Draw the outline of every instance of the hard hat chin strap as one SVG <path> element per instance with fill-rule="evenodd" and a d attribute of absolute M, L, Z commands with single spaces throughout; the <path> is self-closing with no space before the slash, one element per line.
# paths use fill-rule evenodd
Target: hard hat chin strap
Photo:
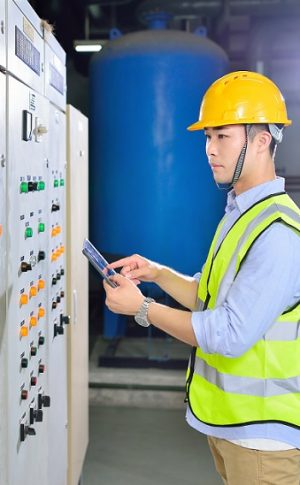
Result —
<path fill-rule="evenodd" d="M 239 156 L 237 161 L 233 175 L 233 177 L 231 182 L 226 184 L 218 184 L 217 182 L 217 187 L 220 189 L 230 190 L 236 183 L 240 177 L 243 167 L 245 159 L 247 149 L 248 145 L 248 135 L 251 128 L 251 125 L 245 125 L 245 129 L 246 139 Z"/>

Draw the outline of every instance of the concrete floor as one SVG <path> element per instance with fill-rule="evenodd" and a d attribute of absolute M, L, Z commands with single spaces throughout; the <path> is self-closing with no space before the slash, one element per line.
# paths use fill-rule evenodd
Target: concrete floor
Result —
<path fill-rule="evenodd" d="M 186 424 L 184 397 L 185 370 L 141 369 L 112 368 L 98 367 L 98 357 L 105 348 L 105 342 L 99 338 L 90 357 L 89 381 L 90 385 L 90 439 L 80 485 L 221 485 L 222 483 L 215 470 L 205 436 L 192 429 Z M 141 339 L 124 339 L 118 352 L 126 355 L 141 356 L 148 355 L 162 357 L 167 353 L 169 357 L 188 357 L 189 349 L 172 340 L 151 339 Z"/>
<path fill-rule="evenodd" d="M 146 409 L 119 407 L 97 406 L 91 405 L 90 410 L 90 440 L 82 476 L 82 485 L 221 485 L 222 482 L 215 471 L 213 463 L 205 437 L 188 426 L 185 421 L 184 410 Z"/>

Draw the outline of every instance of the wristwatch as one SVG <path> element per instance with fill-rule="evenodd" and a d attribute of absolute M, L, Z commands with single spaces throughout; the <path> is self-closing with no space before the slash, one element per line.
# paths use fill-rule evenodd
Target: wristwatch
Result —
<path fill-rule="evenodd" d="M 144 327 L 148 327 L 150 324 L 147 317 L 149 305 L 151 302 L 155 302 L 154 298 L 146 297 L 143 302 L 140 308 L 137 313 L 134 317 L 135 321 L 140 325 Z"/>

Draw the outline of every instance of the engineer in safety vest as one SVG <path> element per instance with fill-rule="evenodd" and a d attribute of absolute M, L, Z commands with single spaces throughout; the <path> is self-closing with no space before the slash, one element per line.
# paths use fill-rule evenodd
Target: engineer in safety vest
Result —
<path fill-rule="evenodd" d="M 225 214 L 216 231 L 202 272 L 192 277 L 181 275 L 169 268 L 136 255 L 124 258 L 111 264 L 112 268 L 122 267 L 121 273 L 113 277 L 119 287 L 113 288 L 104 282 L 107 305 L 113 312 L 135 316 L 137 323 L 146 326 L 151 324 L 193 347 L 187 371 L 186 395 L 188 424 L 207 436 L 216 467 L 226 485 L 300 485 L 300 210 L 285 191 L 283 178 L 276 176 L 274 162 L 276 147 L 282 141 L 283 131 L 291 122 L 288 118 L 284 99 L 278 87 L 268 78 L 255 72 L 237 71 L 226 75 L 214 82 L 205 93 L 200 109 L 199 120 L 190 126 L 188 130 L 204 130 L 206 138 L 206 152 L 217 187 L 230 187 Z M 188 310 L 184 311 L 159 304 L 149 298 L 145 298 L 137 286 L 140 281 L 152 281 Z"/>

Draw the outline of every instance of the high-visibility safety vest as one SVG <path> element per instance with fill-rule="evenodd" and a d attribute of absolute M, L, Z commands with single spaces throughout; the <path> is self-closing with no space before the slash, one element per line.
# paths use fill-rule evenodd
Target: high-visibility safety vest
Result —
<path fill-rule="evenodd" d="M 207 354 L 198 347 L 193 349 L 190 359 L 187 374 L 187 400 L 194 416 L 204 423 L 215 426 L 233 426 L 267 422 L 279 422 L 300 428 L 300 300 L 296 305 L 285 310 L 271 326 L 263 337 L 241 356 L 232 358 L 217 354 Z M 203 310 L 216 308 L 223 303 L 229 290 L 254 243 L 261 234 L 274 223 L 283 223 L 300 235 L 300 210 L 285 192 L 274 194 L 257 202 L 238 218 L 223 239 L 220 234 L 224 219 L 220 223 L 214 236 L 199 284 L 198 297 L 204 303 Z"/>

